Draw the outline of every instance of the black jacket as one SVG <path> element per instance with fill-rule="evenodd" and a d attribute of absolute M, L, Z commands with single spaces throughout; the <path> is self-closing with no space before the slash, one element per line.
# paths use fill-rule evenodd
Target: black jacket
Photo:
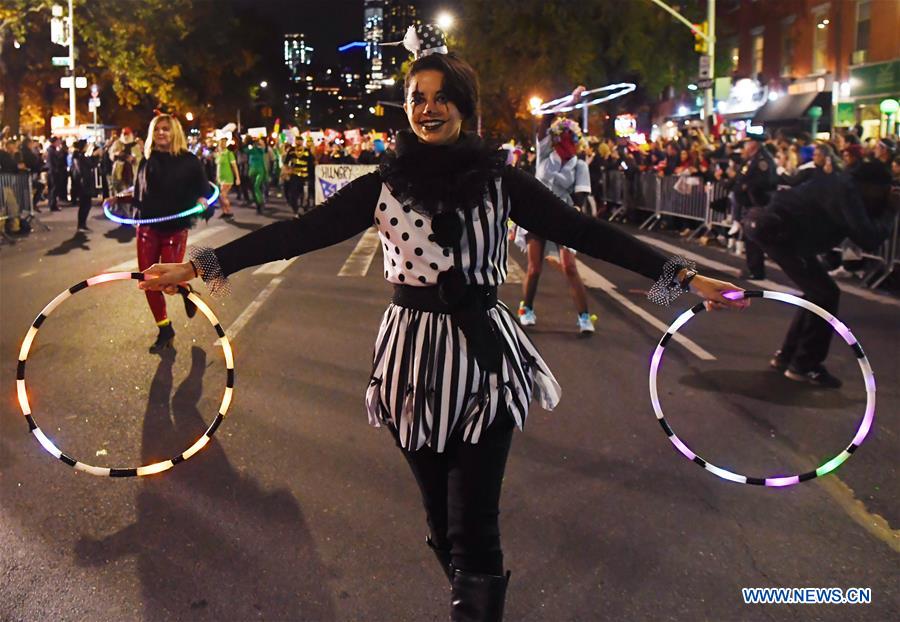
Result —
<path fill-rule="evenodd" d="M 176 155 L 153 150 L 150 157 L 141 161 L 135 181 L 134 201 L 140 212 L 141 218 L 155 218 L 179 213 L 196 205 L 199 198 L 208 196 L 210 189 L 202 164 L 193 154 L 186 152 Z M 193 219 L 189 217 L 150 225 L 154 228 L 164 231 L 173 231 L 190 227 Z"/>
<path fill-rule="evenodd" d="M 95 179 L 93 170 L 96 165 L 96 158 L 86 156 L 83 152 L 76 150 L 73 155 L 72 177 L 73 187 L 79 196 L 87 196 L 92 197 L 96 191 Z"/>
<path fill-rule="evenodd" d="M 861 190 L 852 176 L 836 172 L 831 174 L 820 174 L 801 185 L 774 193 L 767 211 L 778 218 L 779 224 L 771 229 L 778 229 L 779 244 L 792 246 L 799 254 L 814 254 L 826 252 L 841 242 L 844 238 L 848 238 L 866 251 L 874 251 L 886 236 L 885 225 L 888 219 L 874 218 L 863 203 Z"/>

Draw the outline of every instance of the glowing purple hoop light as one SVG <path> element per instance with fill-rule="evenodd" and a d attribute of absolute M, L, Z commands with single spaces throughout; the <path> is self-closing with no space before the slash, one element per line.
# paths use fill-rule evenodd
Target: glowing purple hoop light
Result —
<path fill-rule="evenodd" d="M 201 214 L 212 208 L 218 199 L 220 194 L 218 186 L 212 182 L 208 182 L 213 190 L 212 194 L 207 199 L 207 207 L 198 202 L 193 207 L 175 214 L 153 218 L 137 219 L 119 216 L 112 212 L 111 207 L 111 199 L 105 200 L 102 205 L 105 216 L 109 219 L 119 224 L 136 226 L 141 225 L 155 224 L 188 217 Z M 120 193 L 118 197 L 127 193 Z"/>
<path fill-rule="evenodd" d="M 659 423 L 676 449 L 688 459 L 721 478 L 739 483 L 772 487 L 787 487 L 822 476 L 835 470 L 859 447 L 871 429 L 874 420 L 876 399 L 876 388 L 873 370 L 860 344 L 846 325 L 822 308 L 802 298 L 781 292 L 748 290 L 724 292 L 723 296 L 731 301 L 756 297 L 776 300 L 804 308 L 827 321 L 842 338 L 854 351 L 865 382 L 867 401 L 863 418 L 852 441 L 842 452 L 825 462 L 813 471 L 798 475 L 782 475 L 763 478 L 750 477 L 723 469 L 707 461 L 692 451 L 674 432 L 666 420 L 660 404 L 657 387 L 657 376 L 663 353 L 668 342 L 679 329 L 697 314 L 705 310 L 704 302 L 699 303 L 679 316 L 669 327 L 659 342 L 651 358 L 649 380 L 651 403 Z"/>

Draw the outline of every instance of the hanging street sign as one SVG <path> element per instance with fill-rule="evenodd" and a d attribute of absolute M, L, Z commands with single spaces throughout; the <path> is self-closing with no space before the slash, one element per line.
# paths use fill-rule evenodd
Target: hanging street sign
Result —
<path fill-rule="evenodd" d="M 52 66 L 62 66 L 66 67 L 69 66 L 69 56 L 53 56 L 52 59 Z"/>
<path fill-rule="evenodd" d="M 87 77 L 80 76 L 75 78 L 75 88 L 80 89 L 87 88 Z M 65 89 L 71 88 L 72 84 L 72 76 L 66 76 L 61 78 L 60 79 L 60 88 Z"/>

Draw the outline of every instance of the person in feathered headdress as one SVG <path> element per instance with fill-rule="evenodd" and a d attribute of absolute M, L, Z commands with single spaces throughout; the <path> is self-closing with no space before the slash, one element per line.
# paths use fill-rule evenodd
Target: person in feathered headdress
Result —
<path fill-rule="evenodd" d="M 591 191 L 589 170 L 585 161 L 576 157 L 585 145 L 581 129 L 576 122 L 568 118 L 561 117 L 554 120 L 550 126 L 548 136 L 552 152 L 542 159 L 536 171 L 536 178 L 567 204 L 583 208 Z M 516 243 L 527 253 L 528 267 L 523 284 L 523 297 L 518 310 L 519 321 L 524 326 L 531 326 L 535 324 L 534 300 L 545 256 L 560 269 L 567 278 L 577 313 L 577 326 L 582 333 L 589 334 L 594 332 L 594 317 L 589 312 L 585 288 L 578 271 L 574 251 L 531 233 L 519 226 L 516 233 Z"/>

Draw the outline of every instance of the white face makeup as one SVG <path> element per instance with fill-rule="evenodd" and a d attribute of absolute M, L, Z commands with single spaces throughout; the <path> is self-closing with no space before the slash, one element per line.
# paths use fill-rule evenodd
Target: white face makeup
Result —
<path fill-rule="evenodd" d="M 406 94 L 406 100 L 403 106 L 408 118 L 411 128 L 421 142 L 432 145 L 442 145 L 454 143 L 459 136 L 463 119 L 461 113 L 453 102 L 449 100 L 442 90 L 443 75 L 440 71 L 428 69 L 420 71 L 413 76 Z"/>

